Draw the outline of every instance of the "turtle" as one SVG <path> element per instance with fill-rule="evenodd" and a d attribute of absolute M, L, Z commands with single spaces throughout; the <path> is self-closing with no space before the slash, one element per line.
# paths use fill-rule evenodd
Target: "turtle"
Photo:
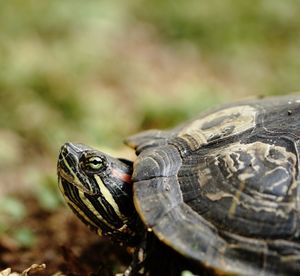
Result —
<path fill-rule="evenodd" d="M 123 245 L 135 248 L 131 264 L 124 275 L 148 274 L 146 265 L 161 245 L 188 262 L 199 273 L 205 269 L 219 275 L 300 275 L 300 192 L 299 169 L 300 125 L 300 95 L 294 94 L 285 96 L 277 96 L 240 101 L 219 106 L 204 112 L 194 118 L 171 129 L 163 130 L 145 130 L 126 139 L 125 143 L 135 150 L 135 160 L 116 158 L 84 144 L 67 142 L 61 148 L 58 160 L 58 179 L 59 187 L 67 203 L 72 210 L 90 229 Z M 166 253 L 169 260 L 174 255 Z"/>

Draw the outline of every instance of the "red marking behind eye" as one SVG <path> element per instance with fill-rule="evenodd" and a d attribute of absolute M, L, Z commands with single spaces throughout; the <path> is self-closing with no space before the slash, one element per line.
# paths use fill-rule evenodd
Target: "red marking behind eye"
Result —
<path fill-rule="evenodd" d="M 127 183 L 130 184 L 132 183 L 131 176 L 130 174 L 127 174 L 123 172 L 116 169 L 113 169 L 112 172 L 113 176 L 114 176 L 122 180 L 122 181 Z"/>

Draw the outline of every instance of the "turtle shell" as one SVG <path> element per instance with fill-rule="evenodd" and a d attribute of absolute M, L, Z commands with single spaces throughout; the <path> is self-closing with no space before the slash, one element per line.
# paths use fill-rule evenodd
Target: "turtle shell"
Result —
<path fill-rule="evenodd" d="M 138 156 L 134 166 L 133 180 L 134 184 L 134 202 L 139 215 L 149 231 L 153 231 L 160 240 L 183 255 L 217 271 L 222 273 L 250 275 L 295 274 L 300 273 L 300 248 L 299 237 L 300 233 L 299 186 L 300 101 L 300 96 L 290 96 L 242 102 L 232 105 L 228 105 L 203 114 L 199 117 L 170 131 L 147 131 L 128 138 L 127 144 L 135 148 Z"/>

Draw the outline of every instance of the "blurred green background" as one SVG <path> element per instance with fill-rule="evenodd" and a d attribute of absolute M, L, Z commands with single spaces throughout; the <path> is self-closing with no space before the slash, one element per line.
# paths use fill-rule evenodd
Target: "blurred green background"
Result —
<path fill-rule="evenodd" d="M 118 155 L 128 155 L 122 144 L 123 137 L 144 129 L 170 127 L 213 105 L 257 95 L 282 94 L 299 90 L 300 60 L 299 44 L 300 40 L 300 2 L 285 0 L 237 1 L 233 0 L 187 1 L 154 0 L 150 1 L 135 0 L 73 1 L 54 0 L 48 1 L 0 0 L 0 197 L 15 191 L 28 191 L 37 195 L 42 207 L 53 209 L 60 201 L 56 187 L 56 158 L 61 144 L 68 140 L 90 144 Z M 23 216 L 22 206 L 12 198 L 5 197 L 1 202 L 0 210 L 18 218 Z M 0 228 L 7 229 L 7 223 L 2 221 L 0 213 Z"/>

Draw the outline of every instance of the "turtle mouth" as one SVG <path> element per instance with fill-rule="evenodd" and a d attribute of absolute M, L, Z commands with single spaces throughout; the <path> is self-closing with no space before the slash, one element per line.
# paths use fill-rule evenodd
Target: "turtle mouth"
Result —
<path fill-rule="evenodd" d="M 79 182 L 75 180 L 74 177 L 73 177 L 67 173 L 63 171 L 60 171 L 59 175 L 58 173 L 58 182 L 62 183 L 63 181 L 64 185 L 66 183 L 75 187 L 80 191 L 90 195 L 94 195 L 97 193 L 92 190 L 91 191 L 90 187 L 86 187 L 82 182 L 78 183 Z"/>
<path fill-rule="evenodd" d="M 76 187 L 79 191 L 83 192 L 90 195 L 94 195 L 97 193 L 90 188 L 92 187 L 87 186 L 83 180 L 81 176 L 80 178 L 75 174 L 74 176 L 68 172 L 66 172 L 58 163 L 58 170 L 57 168 L 58 174 L 58 181 L 60 184 L 60 188 L 62 184 L 67 184 L 67 185 Z"/>

